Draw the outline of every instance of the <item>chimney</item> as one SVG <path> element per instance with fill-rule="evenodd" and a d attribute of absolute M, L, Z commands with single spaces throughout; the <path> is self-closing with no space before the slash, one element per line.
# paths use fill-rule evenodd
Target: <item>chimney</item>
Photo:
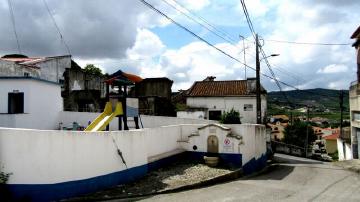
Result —
<path fill-rule="evenodd" d="M 213 76 L 209 76 L 207 77 L 202 81 L 215 81 L 213 80 L 217 77 Z"/>
<path fill-rule="evenodd" d="M 255 93 L 256 93 L 256 78 L 247 78 L 247 92 L 248 94 Z"/>

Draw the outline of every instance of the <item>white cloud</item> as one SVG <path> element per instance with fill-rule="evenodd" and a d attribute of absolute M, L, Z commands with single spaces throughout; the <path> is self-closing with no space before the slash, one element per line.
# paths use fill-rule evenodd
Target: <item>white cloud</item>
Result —
<path fill-rule="evenodd" d="M 268 11 L 269 11 L 270 7 L 270 3 L 269 1 L 259 0 L 247 0 L 249 1 L 245 1 L 246 6 L 248 11 L 251 15 L 252 18 L 256 18 L 260 17 L 265 16 Z M 237 8 L 239 12 L 243 12 L 242 6 L 240 2 L 240 0 Z"/>
<path fill-rule="evenodd" d="M 347 89 L 349 84 L 348 82 L 347 84 L 347 82 L 343 80 L 339 80 L 339 81 L 330 82 L 327 87 L 331 89 L 339 90 L 343 89 Z"/>
<path fill-rule="evenodd" d="M 348 71 L 348 67 L 346 65 L 338 64 L 331 64 L 327 66 L 318 70 L 317 73 L 327 74 L 338 73 L 343 73 Z"/>
<path fill-rule="evenodd" d="M 184 0 L 184 4 L 185 4 L 184 6 L 189 9 L 192 10 L 197 11 L 195 10 L 200 10 L 209 5 L 210 3 L 210 1 L 208 0 Z"/>
<path fill-rule="evenodd" d="M 129 58 L 135 60 L 145 58 L 151 58 L 157 56 L 161 54 L 165 48 L 165 46 L 162 42 L 159 37 L 152 32 L 146 29 L 138 29 L 137 32 L 136 40 L 134 46 L 130 49 L 127 50 L 128 59 Z"/>

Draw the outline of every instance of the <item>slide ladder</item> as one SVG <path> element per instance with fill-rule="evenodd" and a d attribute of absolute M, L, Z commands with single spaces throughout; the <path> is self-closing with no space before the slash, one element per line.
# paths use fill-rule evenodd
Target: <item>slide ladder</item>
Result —
<path fill-rule="evenodd" d="M 113 118 L 119 115 L 121 115 L 123 114 L 123 110 L 122 105 L 120 102 L 117 102 L 114 112 L 112 109 L 112 105 L 111 102 L 107 102 L 105 106 L 104 112 L 99 115 L 84 131 L 92 131 L 90 132 L 96 131 L 100 131 L 104 130 L 107 125 L 111 122 Z"/>

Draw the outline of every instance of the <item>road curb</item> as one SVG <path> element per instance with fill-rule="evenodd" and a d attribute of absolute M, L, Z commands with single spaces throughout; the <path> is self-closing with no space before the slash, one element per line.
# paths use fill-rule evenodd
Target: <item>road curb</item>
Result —
<path fill-rule="evenodd" d="M 333 162 L 332 165 L 334 165 L 350 171 L 353 172 L 358 173 L 356 174 L 360 174 L 360 166 L 350 165 L 345 164 L 343 163 Z"/>
<path fill-rule="evenodd" d="M 272 164 L 268 164 L 261 170 L 248 175 L 244 175 L 242 168 L 233 171 L 224 175 L 220 176 L 204 181 L 192 184 L 186 185 L 171 189 L 167 190 L 160 191 L 154 192 L 149 193 L 139 194 L 123 197 L 116 197 L 100 198 L 102 199 L 96 198 L 89 198 L 76 200 L 70 200 L 73 201 L 106 201 L 110 200 L 129 201 L 139 200 L 146 197 L 164 194 L 176 193 L 178 192 L 185 191 L 193 189 L 197 189 L 207 187 L 207 186 L 219 184 L 232 181 L 238 179 L 247 179 L 261 174 L 268 171 L 272 167 L 277 165 Z"/>

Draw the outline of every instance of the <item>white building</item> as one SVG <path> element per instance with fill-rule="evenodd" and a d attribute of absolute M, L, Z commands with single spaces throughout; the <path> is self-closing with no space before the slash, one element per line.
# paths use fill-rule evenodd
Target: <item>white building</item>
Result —
<path fill-rule="evenodd" d="M 183 116 L 190 119 L 191 114 L 195 115 L 191 118 L 199 118 L 204 117 L 205 119 L 218 120 L 222 113 L 232 110 L 233 109 L 240 113 L 242 123 L 256 123 L 257 120 L 256 115 L 256 79 L 220 81 L 214 81 L 212 77 L 208 78 L 203 81 L 196 81 L 187 93 L 186 104 L 191 109 L 187 112 L 178 112 L 178 117 Z M 266 91 L 261 86 L 261 111 L 262 119 L 264 119 L 267 109 Z M 200 108 L 201 110 L 195 110 Z M 204 113 L 199 113 L 201 111 Z"/>
<path fill-rule="evenodd" d="M 356 48 L 357 54 L 357 80 L 351 83 L 349 93 L 350 110 L 351 122 L 351 144 L 352 156 L 354 159 L 358 159 L 360 151 L 359 150 L 358 143 L 360 139 L 360 83 L 359 85 L 360 77 L 360 25 L 352 35 L 351 38 L 356 40 L 354 44 L 352 45 Z"/>
<path fill-rule="evenodd" d="M 59 112 L 62 111 L 63 103 L 61 95 L 61 87 L 58 83 L 27 76 L 27 77 L 0 77 L 0 127 L 22 128 L 43 129 L 58 129 L 58 121 Z"/>

